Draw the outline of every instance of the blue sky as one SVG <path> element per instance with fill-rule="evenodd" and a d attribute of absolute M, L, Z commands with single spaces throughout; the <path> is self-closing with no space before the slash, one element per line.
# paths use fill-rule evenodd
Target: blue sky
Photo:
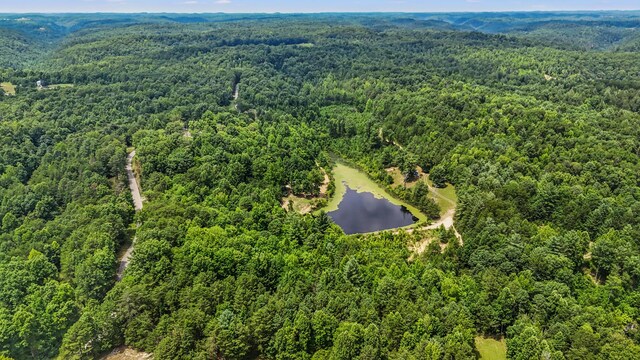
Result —
<path fill-rule="evenodd" d="M 640 0 L 0 0 L 0 13 L 7 12 L 365 12 L 382 11 L 415 12 L 476 11 L 547 10 L 629 10 L 640 9 Z"/>

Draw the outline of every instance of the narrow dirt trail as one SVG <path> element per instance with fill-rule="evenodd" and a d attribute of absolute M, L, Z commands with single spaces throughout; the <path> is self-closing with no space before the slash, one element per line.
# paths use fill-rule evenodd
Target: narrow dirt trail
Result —
<path fill-rule="evenodd" d="M 435 192 L 434 187 L 428 184 L 427 184 L 429 188 L 430 192 L 431 195 L 437 198 L 441 199 L 446 202 L 452 205 L 454 209 L 455 209 L 457 205 L 456 202 L 442 195 L 436 191 Z"/>
<path fill-rule="evenodd" d="M 134 203 L 134 207 L 137 212 L 143 208 L 143 202 L 142 197 L 139 190 L 139 186 L 135 177 L 132 166 L 132 162 L 136 152 L 134 149 L 127 157 L 127 162 L 126 169 L 129 185 Z"/>
<path fill-rule="evenodd" d="M 427 226 L 422 227 L 418 228 L 413 228 L 405 230 L 408 233 L 412 233 L 417 230 L 433 230 L 441 227 L 442 225 L 446 229 L 453 229 L 456 238 L 460 241 L 460 245 L 463 245 L 463 240 L 461 236 L 457 230 L 454 225 L 454 221 L 455 209 L 450 209 L 437 221 Z M 423 253 L 427 247 L 433 240 L 430 236 L 426 238 L 421 240 L 409 247 L 414 253 L 419 254 Z"/>
<path fill-rule="evenodd" d="M 133 171 L 132 162 L 136 153 L 135 150 L 128 154 L 126 168 L 129 186 L 134 204 L 134 208 L 136 212 L 140 211 L 143 207 L 143 201 L 135 175 Z M 119 282 L 122 278 L 123 274 L 129 263 L 130 258 L 132 254 L 133 248 L 137 238 L 135 236 L 132 242 L 125 251 L 120 260 L 117 272 L 117 279 Z M 138 227 L 139 223 L 135 226 Z"/>
<path fill-rule="evenodd" d="M 238 105 L 237 101 L 239 97 L 239 83 L 236 83 L 234 88 L 233 97 L 233 101 L 235 102 L 234 107 L 236 111 L 240 111 L 238 107 Z"/>
<path fill-rule="evenodd" d="M 383 133 L 382 128 L 379 128 L 378 133 L 379 138 L 384 142 L 393 144 L 395 146 L 402 150 L 404 149 L 402 145 L 401 145 L 395 141 L 390 141 L 383 136 Z"/>
<path fill-rule="evenodd" d="M 435 222 L 426 226 L 415 228 L 403 229 L 398 231 L 404 231 L 408 233 L 412 233 L 417 230 L 432 230 L 440 228 L 442 225 L 446 230 L 453 228 L 456 237 L 462 242 L 462 237 L 455 228 L 454 221 L 455 209 L 450 209 L 439 219 Z"/>

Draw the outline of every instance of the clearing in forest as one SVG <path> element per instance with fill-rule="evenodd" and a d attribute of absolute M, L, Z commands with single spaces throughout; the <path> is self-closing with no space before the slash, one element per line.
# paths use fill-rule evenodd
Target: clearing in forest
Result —
<path fill-rule="evenodd" d="M 430 195 L 440 207 L 440 219 L 426 226 L 408 229 L 407 233 L 414 233 L 414 230 L 420 230 L 416 233 L 419 237 L 409 244 L 409 249 L 412 253 L 409 259 L 412 260 L 415 254 L 422 254 L 436 238 L 432 231 L 442 226 L 446 229 L 452 228 L 457 239 L 463 244 L 463 240 L 461 236 L 454 226 L 454 220 L 457 204 L 456 188 L 452 185 L 448 184 L 443 188 L 437 188 L 429 178 L 429 174 L 423 172 L 422 168 L 418 167 L 416 169 L 418 173 L 418 178 L 411 182 L 404 182 L 404 178 L 399 169 L 395 167 L 386 169 L 387 173 L 392 176 L 393 180 L 392 187 L 404 186 L 410 188 L 416 185 L 418 181 L 425 181 L 428 186 Z M 449 244 L 440 244 L 442 251 Z"/>
<path fill-rule="evenodd" d="M 322 210 L 329 212 L 337 210 L 346 192 L 347 185 L 358 192 L 369 192 L 376 198 L 380 199 L 384 198 L 393 204 L 406 207 L 418 220 L 415 224 L 422 223 L 427 220 L 427 216 L 413 206 L 403 201 L 396 198 L 390 194 L 381 186 L 368 177 L 364 172 L 339 162 L 338 161 L 333 169 L 333 173 L 335 181 L 335 191 L 334 195 L 329 201 L 327 205 Z"/>
<path fill-rule="evenodd" d="M 101 359 L 104 360 L 147 360 L 153 358 L 152 354 L 142 352 L 135 350 L 131 348 L 122 346 L 116 349 L 110 353 L 106 356 Z"/>
<path fill-rule="evenodd" d="M 452 210 L 455 212 L 457 201 L 457 197 L 455 187 L 450 184 L 443 188 L 438 188 L 434 186 L 432 181 L 429 178 L 429 174 L 423 172 L 422 167 L 417 167 L 418 176 L 415 180 L 404 183 L 404 177 L 397 167 L 392 167 L 385 170 L 393 179 L 392 187 L 405 186 L 408 188 L 414 187 L 420 180 L 426 181 L 429 188 L 429 191 L 432 197 L 441 208 L 440 215 L 444 216 Z"/>
<path fill-rule="evenodd" d="M 52 89 L 65 88 L 69 88 L 74 87 L 74 84 L 55 84 L 51 85 L 48 85 L 47 88 Z"/>
<path fill-rule="evenodd" d="M 62 83 L 64 84 L 54 84 L 48 85 L 38 88 L 38 90 L 50 90 L 57 89 L 70 88 L 74 87 L 74 84 Z"/>
<path fill-rule="evenodd" d="M 16 89 L 14 85 L 10 82 L 3 82 L 1 83 L 0 84 L 0 88 L 4 91 L 6 95 L 16 95 Z"/>
<path fill-rule="evenodd" d="M 423 172 L 422 168 L 418 166 L 416 170 L 418 174 L 418 177 L 410 181 L 405 181 L 404 175 L 403 175 L 398 167 L 391 167 L 386 169 L 386 171 L 393 179 L 392 187 L 404 186 L 407 188 L 412 188 L 417 184 L 419 180 L 425 179 L 428 175 Z"/>
<path fill-rule="evenodd" d="M 497 340 L 492 338 L 488 338 L 477 336 L 475 339 L 475 344 L 479 354 L 479 359 L 484 360 L 507 360 L 507 352 L 506 341 L 503 339 Z"/>
<path fill-rule="evenodd" d="M 441 212 L 441 216 L 451 211 L 455 212 L 457 204 L 457 200 L 456 190 L 454 186 L 450 184 L 446 184 L 446 187 L 440 188 L 435 187 L 427 174 L 426 179 L 431 194 L 436 202 L 440 206 Z"/>
<path fill-rule="evenodd" d="M 321 200 L 322 199 L 326 198 L 328 187 L 330 182 L 330 178 L 323 168 L 320 168 L 324 175 L 323 183 L 320 185 L 319 192 L 318 196 L 298 196 L 291 193 L 286 197 L 282 201 L 282 209 L 288 210 L 291 203 L 293 210 L 301 214 L 306 214 L 312 212 L 318 205 Z"/>

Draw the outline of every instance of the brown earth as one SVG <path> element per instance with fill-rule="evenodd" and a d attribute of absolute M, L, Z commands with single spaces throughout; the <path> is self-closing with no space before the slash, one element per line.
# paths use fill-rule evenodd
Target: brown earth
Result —
<path fill-rule="evenodd" d="M 123 346 L 117 348 L 107 355 L 100 360 L 146 360 L 153 359 L 152 354 L 148 353 L 141 352 L 131 348 Z"/>

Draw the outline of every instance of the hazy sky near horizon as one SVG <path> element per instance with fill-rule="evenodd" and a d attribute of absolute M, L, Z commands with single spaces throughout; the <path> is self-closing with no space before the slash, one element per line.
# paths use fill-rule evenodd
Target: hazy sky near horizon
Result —
<path fill-rule="evenodd" d="M 202 12 L 369 12 L 438 12 L 461 11 L 533 11 L 556 10 L 640 10 L 640 0 L 0 0 L 0 13 L 21 12 L 185 12 L 189 13 Z"/>

